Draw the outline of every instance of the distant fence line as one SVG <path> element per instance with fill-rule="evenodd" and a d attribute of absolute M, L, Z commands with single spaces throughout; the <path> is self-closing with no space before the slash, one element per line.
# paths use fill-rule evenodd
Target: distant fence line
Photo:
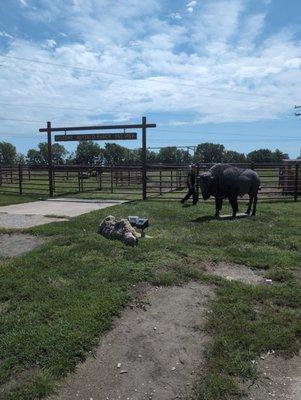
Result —
<path fill-rule="evenodd" d="M 96 191 L 111 194 L 118 194 L 125 197 L 140 198 L 143 193 L 143 175 L 141 166 L 102 166 L 80 165 L 52 165 L 52 184 L 54 196 Z M 280 163 L 244 164 L 232 164 L 244 168 L 251 168 L 258 172 L 261 179 L 261 190 L 259 194 L 259 200 L 278 200 L 291 199 L 296 201 L 301 194 L 301 179 L 300 168 L 301 160 L 292 161 L 286 160 Z M 0 193 L 37 195 L 44 197 L 49 196 L 50 183 L 49 178 L 49 165 L 0 165 Z M 147 198 L 157 197 L 174 200 L 181 198 L 186 189 L 186 181 L 188 165 L 147 164 L 146 178 Z M 207 170 L 214 164 L 201 163 L 198 167 L 199 173 Z"/>

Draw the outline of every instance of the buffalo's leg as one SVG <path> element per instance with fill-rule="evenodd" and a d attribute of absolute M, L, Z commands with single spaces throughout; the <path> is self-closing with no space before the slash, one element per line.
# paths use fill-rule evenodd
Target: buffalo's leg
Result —
<path fill-rule="evenodd" d="M 255 216 L 256 215 L 256 211 L 258 196 L 256 195 L 258 194 L 254 195 L 254 200 L 253 207 L 252 216 Z"/>
<path fill-rule="evenodd" d="M 229 200 L 230 203 L 232 208 L 232 217 L 235 218 L 238 211 L 238 205 L 237 196 L 233 196 L 235 197 L 230 197 Z"/>
<path fill-rule="evenodd" d="M 220 210 L 222 209 L 223 199 L 224 198 L 216 197 L 215 200 L 215 217 L 218 218 L 219 216 Z"/>
<path fill-rule="evenodd" d="M 253 202 L 254 196 L 253 194 L 249 194 L 249 200 L 248 207 L 246 213 L 246 214 L 250 215 Z"/>

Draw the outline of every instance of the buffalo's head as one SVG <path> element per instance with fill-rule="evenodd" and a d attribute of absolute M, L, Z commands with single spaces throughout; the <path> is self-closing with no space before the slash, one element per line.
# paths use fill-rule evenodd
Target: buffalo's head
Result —
<path fill-rule="evenodd" d="M 213 177 L 211 173 L 210 172 L 206 172 L 199 175 L 199 183 L 203 199 L 206 200 L 211 196 L 211 190 Z"/>

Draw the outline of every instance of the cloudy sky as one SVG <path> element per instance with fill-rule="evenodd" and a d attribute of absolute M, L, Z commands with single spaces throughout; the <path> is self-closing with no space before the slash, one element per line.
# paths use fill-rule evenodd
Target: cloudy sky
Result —
<path fill-rule="evenodd" d="M 294 104 L 301 104 L 301 0 L 293 0 L 96 0 L 0 0 L 0 140 L 10 140 L 23 152 L 35 145 L 44 137 L 38 134 L 38 128 L 44 126 L 47 120 L 59 126 L 139 121 L 142 115 L 159 126 L 148 134 L 148 146 L 191 145 L 206 141 L 222 143 L 229 149 L 247 152 L 259 147 L 280 148 L 294 157 L 300 153 L 301 117 L 294 117 Z M 139 147 L 139 142 L 123 142 L 132 147 Z"/>

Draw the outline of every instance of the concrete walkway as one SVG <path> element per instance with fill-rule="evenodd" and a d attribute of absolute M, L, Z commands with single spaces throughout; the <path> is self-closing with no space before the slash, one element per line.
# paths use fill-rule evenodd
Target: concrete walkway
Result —
<path fill-rule="evenodd" d="M 97 200 L 90 200 L 71 198 L 60 198 L 56 199 L 50 199 L 43 201 L 39 201 L 0 207 L 0 228 L 13 229 L 21 229 L 57 221 L 67 220 L 70 218 L 101 209 L 124 203 L 124 201 L 112 200 L 107 200 L 103 201 Z"/>

